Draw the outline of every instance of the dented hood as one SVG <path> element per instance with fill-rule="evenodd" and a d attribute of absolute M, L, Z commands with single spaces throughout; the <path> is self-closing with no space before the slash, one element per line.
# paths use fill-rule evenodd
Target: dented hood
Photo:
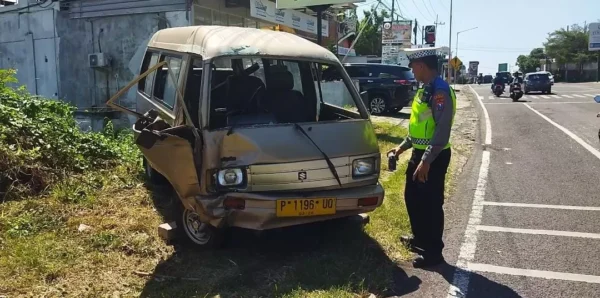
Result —
<path fill-rule="evenodd" d="M 284 163 L 319 159 L 323 158 L 322 154 L 310 140 L 300 131 L 293 124 L 288 125 L 243 127 L 234 128 L 231 134 L 227 136 L 227 130 L 212 131 L 205 134 L 206 168 L 215 168 L 250 165 L 255 164 Z M 313 123 L 299 124 L 308 135 L 329 158 L 369 154 L 378 152 L 377 140 L 371 122 L 367 120 L 354 120 L 350 121 Z"/>

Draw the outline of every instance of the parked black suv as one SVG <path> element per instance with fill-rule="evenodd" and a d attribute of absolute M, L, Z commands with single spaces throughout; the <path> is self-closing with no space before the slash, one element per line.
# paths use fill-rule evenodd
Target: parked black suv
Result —
<path fill-rule="evenodd" d="M 354 80 L 358 80 L 360 88 L 359 92 L 367 91 L 368 97 L 365 103 L 370 113 L 376 115 L 388 112 L 397 112 L 408 104 L 413 98 L 419 86 L 410 68 L 396 65 L 369 63 L 348 63 L 343 65 L 349 75 Z"/>

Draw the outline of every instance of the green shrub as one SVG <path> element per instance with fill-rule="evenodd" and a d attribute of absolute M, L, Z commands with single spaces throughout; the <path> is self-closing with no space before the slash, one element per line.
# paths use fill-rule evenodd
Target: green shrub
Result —
<path fill-rule="evenodd" d="M 139 152 L 133 143 L 132 134 L 126 131 L 115 131 L 111 122 L 100 132 L 82 132 L 73 116 L 74 107 L 65 102 L 42 98 L 28 94 L 23 88 L 13 89 L 9 85 L 15 83 L 14 70 L 0 70 L 0 195 L 3 200 L 13 197 L 41 193 L 54 181 L 90 170 L 106 169 L 125 163 L 137 163 L 139 159 Z"/>

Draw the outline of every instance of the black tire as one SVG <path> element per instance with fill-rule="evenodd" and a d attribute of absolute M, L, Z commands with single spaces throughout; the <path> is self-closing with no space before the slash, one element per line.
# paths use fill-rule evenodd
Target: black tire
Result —
<path fill-rule="evenodd" d="M 223 228 L 216 228 L 209 224 L 200 222 L 196 212 L 185 208 L 179 199 L 177 199 L 176 207 L 174 211 L 176 212 L 177 234 L 178 239 L 183 244 L 188 244 L 200 249 L 207 250 L 218 249 L 222 247 L 225 241 L 226 230 Z"/>
<path fill-rule="evenodd" d="M 384 113 L 387 109 L 387 101 L 385 97 L 383 95 L 379 94 L 372 94 L 374 95 L 370 96 L 368 107 L 367 107 L 369 111 L 372 115 L 380 115 Z"/>
<path fill-rule="evenodd" d="M 144 157 L 143 159 L 143 163 L 146 177 L 148 181 L 149 182 L 154 185 L 163 186 L 168 185 L 170 184 L 168 180 L 161 174 L 150 166 L 150 165 Z"/>
<path fill-rule="evenodd" d="M 551 88 L 550 87 L 547 91 L 547 94 L 551 94 L 552 92 Z"/>

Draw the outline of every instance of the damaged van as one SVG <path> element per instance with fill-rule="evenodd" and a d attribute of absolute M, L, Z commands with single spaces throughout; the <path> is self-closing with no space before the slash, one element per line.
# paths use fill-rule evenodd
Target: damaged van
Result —
<path fill-rule="evenodd" d="M 182 206 L 178 226 L 193 243 L 205 247 L 214 247 L 220 243 L 225 228 L 234 227 L 261 230 L 290 226 L 350 216 L 371 211 L 382 205 L 384 190 L 378 182 L 380 171 L 380 154 L 375 133 L 368 113 L 353 83 L 334 54 L 325 48 L 289 33 L 237 27 L 193 26 L 159 30 L 149 41 L 138 77 L 107 102 L 110 107 L 135 115 L 138 119 L 133 126 L 136 144 L 144 155 L 147 171 L 156 182 L 164 178 L 176 191 Z M 135 110 L 121 105 L 115 100 L 133 86 L 137 88 L 137 104 Z M 334 81 L 322 79 L 324 69 L 339 71 L 340 80 Z"/>

